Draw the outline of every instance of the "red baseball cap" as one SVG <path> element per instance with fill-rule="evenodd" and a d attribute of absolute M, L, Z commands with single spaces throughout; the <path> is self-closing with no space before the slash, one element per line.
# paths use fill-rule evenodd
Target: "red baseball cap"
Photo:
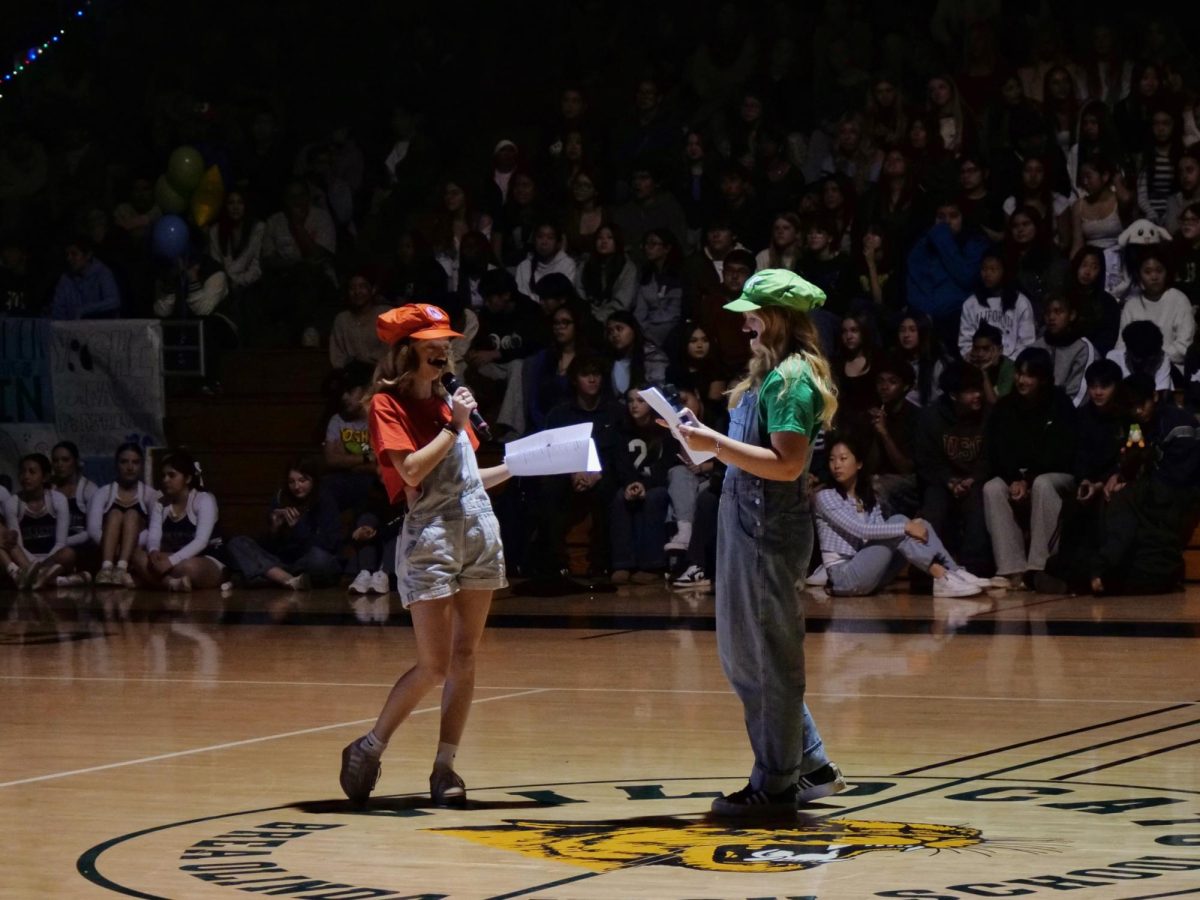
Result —
<path fill-rule="evenodd" d="M 414 339 L 425 340 L 464 337 L 460 333 L 450 328 L 450 317 L 442 308 L 429 304 L 409 304 L 387 311 L 377 317 L 377 336 L 384 342 L 390 345 L 404 339 Z"/>

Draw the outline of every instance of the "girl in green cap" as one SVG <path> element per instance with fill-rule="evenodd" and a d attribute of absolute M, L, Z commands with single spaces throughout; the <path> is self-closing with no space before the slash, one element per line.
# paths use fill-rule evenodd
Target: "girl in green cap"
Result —
<path fill-rule="evenodd" d="M 694 450 L 714 452 L 727 467 L 720 503 L 717 549 L 716 596 L 718 647 L 723 668 L 744 706 L 745 722 L 755 758 L 747 786 L 713 801 L 712 813 L 724 816 L 777 815 L 845 788 L 839 768 L 826 757 L 823 742 L 804 702 L 803 609 L 799 588 L 813 549 L 814 527 L 805 486 L 814 435 L 833 419 L 837 406 L 830 366 L 818 349 L 817 334 L 807 312 L 825 300 L 823 292 L 787 270 L 764 270 L 748 281 L 742 295 L 725 308 L 745 314 L 743 330 L 749 337 L 752 355 L 747 376 L 732 389 L 729 433 L 724 435 L 697 422 L 680 427 L 681 438 Z"/>

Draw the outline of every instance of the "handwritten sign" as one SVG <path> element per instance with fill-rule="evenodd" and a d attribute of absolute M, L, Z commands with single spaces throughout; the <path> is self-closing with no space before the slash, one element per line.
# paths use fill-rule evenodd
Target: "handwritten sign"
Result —
<path fill-rule="evenodd" d="M 110 456 L 117 445 L 130 440 L 143 444 L 163 444 L 164 390 L 163 386 L 161 326 L 157 320 L 114 320 L 53 323 L 51 351 L 55 420 L 59 434 L 75 440 L 84 456 Z"/>

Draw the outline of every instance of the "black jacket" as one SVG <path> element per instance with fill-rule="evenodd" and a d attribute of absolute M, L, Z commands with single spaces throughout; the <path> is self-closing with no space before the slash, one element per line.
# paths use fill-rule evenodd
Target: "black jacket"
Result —
<path fill-rule="evenodd" d="M 990 416 L 987 429 L 988 460 L 991 475 L 1010 483 L 1023 477 L 1030 482 L 1039 475 L 1047 473 L 1070 473 L 1074 471 L 1077 445 L 1076 409 L 1060 388 L 1055 388 L 1032 406 L 1027 405 L 1016 391 L 1000 399 Z"/>
<path fill-rule="evenodd" d="M 549 338 L 545 315 L 539 305 L 522 294 L 514 294 L 512 309 L 496 313 L 485 307 L 479 311 L 479 331 L 474 343 L 475 350 L 500 350 L 500 362 L 506 362 L 527 357 L 548 345 Z"/>
<path fill-rule="evenodd" d="M 953 478 L 974 478 L 979 480 L 986 474 L 987 466 L 984 413 L 968 420 L 958 417 L 952 397 L 943 394 L 935 402 L 921 410 L 917 421 L 913 447 L 916 470 L 920 479 L 925 483 L 944 485 Z"/>
<path fill-rule="evenodd" d="M 1101 412 L 1088 400 L 1077 410 L 1077 423 L 1078 443 L 1074 473 L 1080 481 L 1104 482 L 1118 470 L 1121 450 L 1124 445 L 1127 433 L 1125 416 Z"/>

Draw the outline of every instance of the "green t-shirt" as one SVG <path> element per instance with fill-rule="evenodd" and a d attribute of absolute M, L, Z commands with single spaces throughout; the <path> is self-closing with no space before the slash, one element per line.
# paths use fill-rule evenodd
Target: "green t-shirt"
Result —
<path fill-rule="evenodd" d="M 820 415 L 823 409 L 823 400 L 813 381 L 811 371 L 805 362 L 792 362 L 797 368 L 797 375 L 793 378 L 787 391 L 781 395 L 784 380 L 778 369 L 770 371 L 761 385 L 758 398 L 760 427 L 765 429 L 765 433 L 785 431 L 799 433 L 812 439 L 819 429 Z"/>

